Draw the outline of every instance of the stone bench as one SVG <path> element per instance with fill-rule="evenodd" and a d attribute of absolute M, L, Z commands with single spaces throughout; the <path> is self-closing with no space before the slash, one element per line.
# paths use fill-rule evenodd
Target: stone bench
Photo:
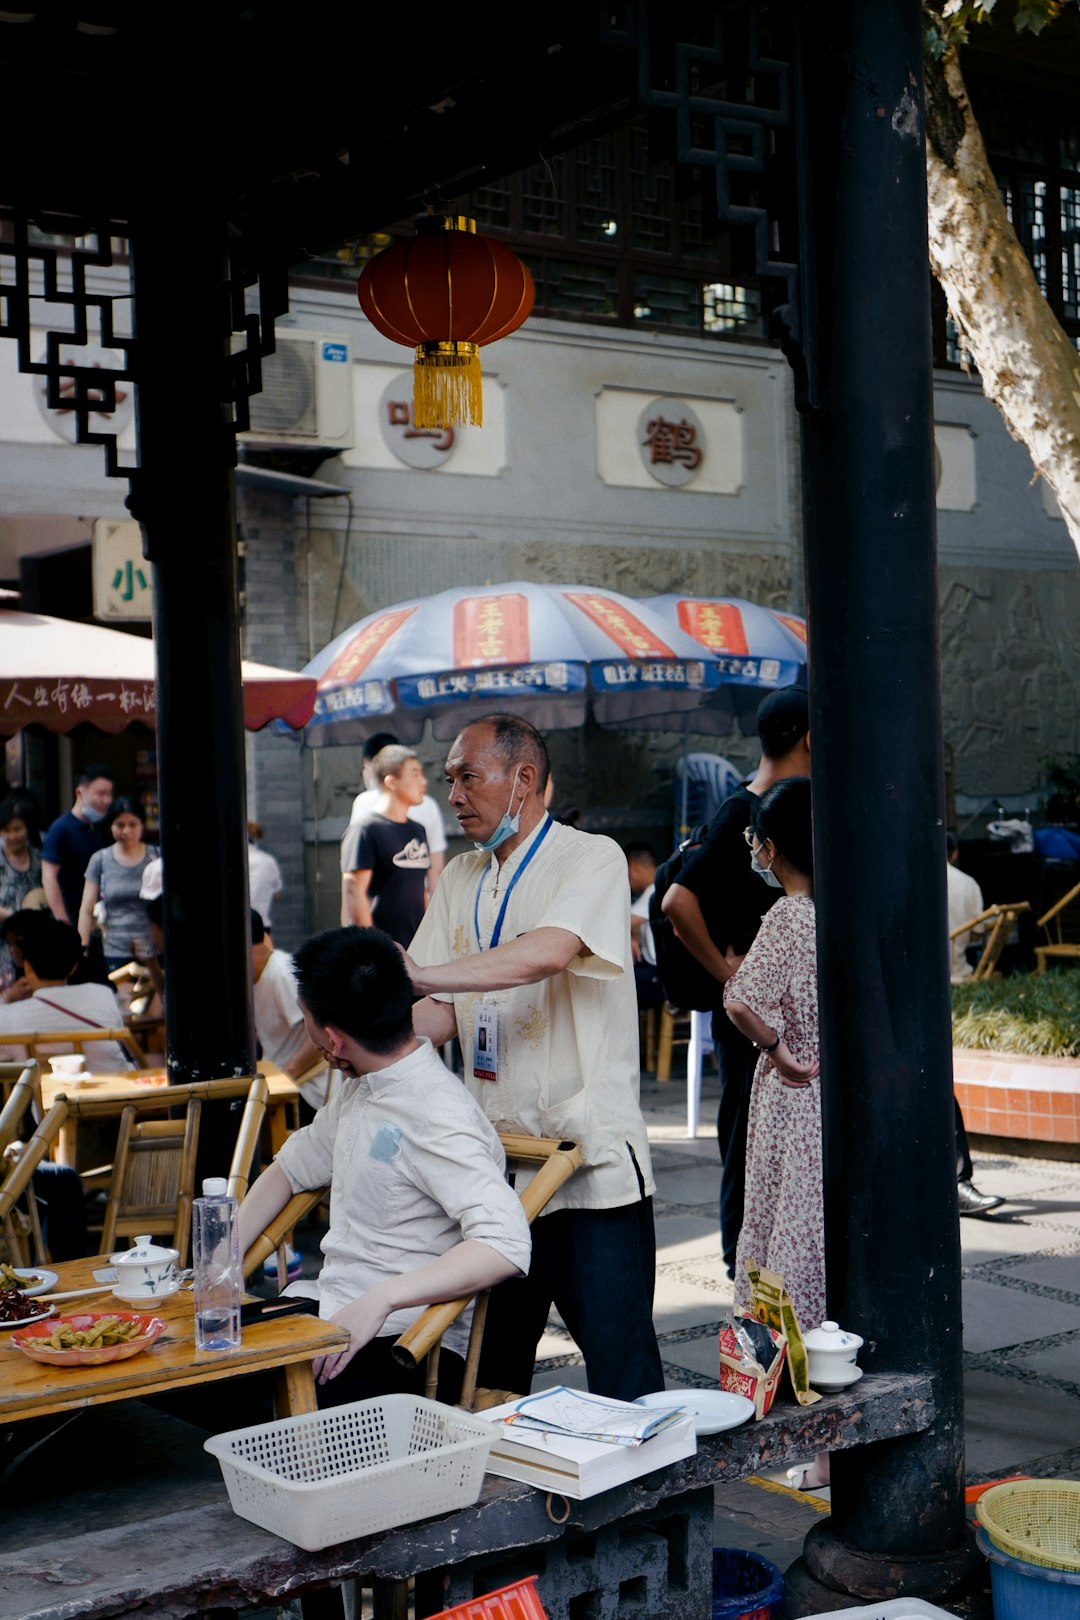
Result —
<path fill-rule="evenodd" d="M 0 1620 L 94 1620 L 130 1614 L 180 1620 L 203 1610 L 227 1611 L 275 1603 L 333 1581 L 358 1578 L 375 1585 L 377 1616 L 404 1615 L 404 1582 L 418 1577 L 418 1615 L 458 1603 L 532 1572 L 540 1575 L 539 1596 L 551 1620 L 564 1620 L 591 1593 L 587 1612 L 609 1620 L 630 1612 L 657 1620 L 706 1620 L 710 1612 L 713 1486 L 765 1471 L 774 1472 L 819 1450 L 837 1450 L 923 1431 L 933 1419 L 930 1379 L 867 1375 L 854 1390 L 826 1397 L 808 1409 L 783 1401 L 762 1421 L 700 1440 L 697 1455 L 582 1502 L 570 1502 L 566 1522 L 553 1523 L 543 1491 L 488 1475 L 479 1502 L 470 1508 L 308 1554 L 233 1515 L 215 1462 L 202 1449 L 203 1432 L 141 1404 L 94 1409 L 73 1430 L 25 1457 L 0 1484 L 4 1549 L 0 1583 Z"/>

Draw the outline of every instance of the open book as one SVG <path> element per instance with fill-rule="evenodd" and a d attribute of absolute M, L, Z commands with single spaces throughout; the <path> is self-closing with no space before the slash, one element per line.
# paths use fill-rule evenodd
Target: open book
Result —
<path fill-rule="evenodd" d="M 514 1410 L 502 1420 L 521 1429 L 531 1429 L 593 1441 L 625 1446 L 637 1446 L 686 1414 L 673 1395 L 671 1410 L 657 1410 L 560 1386 L 531 1395 L 514 1402 Z"/>

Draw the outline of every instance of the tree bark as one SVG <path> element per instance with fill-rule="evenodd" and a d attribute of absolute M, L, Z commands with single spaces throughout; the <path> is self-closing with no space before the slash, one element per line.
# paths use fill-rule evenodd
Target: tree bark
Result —
<path fill-rule="evenodd" d="M 931 266 L 946 295 L 949 312 L 978 369 L 985 394 L 998 408 L 1011 434 L 1028 448 L 1036 471 L 1053 489 L 1076 550 L 1080 553 L 1080 356 L 1048 305 L 1006 213 L 965 88 L 954 47 L 939 60 L 926 62 L 929 241 Z"/>

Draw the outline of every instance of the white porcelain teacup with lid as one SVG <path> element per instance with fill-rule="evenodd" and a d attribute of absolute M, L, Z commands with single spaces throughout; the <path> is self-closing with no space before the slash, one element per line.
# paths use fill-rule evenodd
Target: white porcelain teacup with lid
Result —
<path fill-rule="evenodd" d="M 124 1251 L 119 1251 L 111 1257 L 120 1277 L 113 1290 L 115 1296 L 130 1302 L 152 1301 L 173 1293 L 180 1285 L 175 1271 L 180 1252 L 175 1248 L 160 1246 L 154 1243 L 150 1235 L 137 1236 L 134 1247 Z"/>
<path fill-rule="evenodd" d="M 862 1370 L 856 1364 L 857 1354 L 864 1342 L 861 1336 L 841 1328 L 835 1321 L 827 1320 L 802 1336 L 808 1357 L 808 1372 L 810 1384 L 819 1387 L 841 1388 L 858 1380 L 862 1375 Z"/>

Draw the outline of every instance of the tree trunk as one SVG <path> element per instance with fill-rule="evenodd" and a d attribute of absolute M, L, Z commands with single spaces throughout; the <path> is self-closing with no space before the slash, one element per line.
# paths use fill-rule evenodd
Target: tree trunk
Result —
<path fill-rule="evenodd" d="M 998 408 L 1011 434 L 1028 448 L 1035 468 L 1054 491 L 1074 544 L 1080 554 L 1080 356 L 1047 304 L 1006 213 L 965 88 L 955 50 L 950 48 L 940 60 L 926 62 L 929 241 L 931 266 L 946 295 L 949 312 L 978 369 L 985 394 Z"/>

